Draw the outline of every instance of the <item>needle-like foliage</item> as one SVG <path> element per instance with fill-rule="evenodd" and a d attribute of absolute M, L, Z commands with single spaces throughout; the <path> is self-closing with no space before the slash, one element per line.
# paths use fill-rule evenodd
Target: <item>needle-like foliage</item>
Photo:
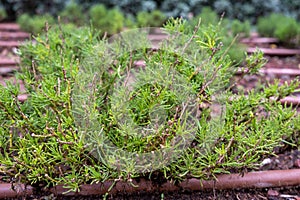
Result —
<path fill-rule="evenodd" d="M 259 166 L 260 161 L 263 157 L 273 153 L 274 147 L 283 146 L 285 141 L 294 142 L 299 129 L 299 119 L 293 109 L 275 101 L 292 93 L 297 86 L 298 82 L 280 86 L 276 83 L 265 87 L 263 91 L 235 94 L 231 92 L 231 78 L 237 70 L 227 55 L 228 49 L 222 48 L 221 25 L 211 26 L 198 25 L 187 32 L 185 21 L 180 19 L 171 19 L 163 29 L 170 37 L 162 43 L 160 49 L 149 49 L 149 42 L 142 32 L 134 37 L 137 43 L 120 44 L 117 39 L 113 41 L 96 37 L 97 33 L 88 28 L 73 29 L 66 27 L 55 27 L 47 28 L 46 33 L 35 38 L 33 42 L 28 42 L 20 48 L 21 70 L 16 76 L 24 82 L 28 98 L 23 104 L 16 99 L 20 93 L 19 86 L 10 84 L 6 87 L 0 86 L 0 170 L 6 180 L 48 186 L 63 184 L 72 190 L 80 189 L 80 184 L 87 183 L 102 182 L 106 180 L 130 180 L 137 177 L 145 177 L 155 180 L 161 175 L 165 179 L 179 181 L 189 177 L 212 178 L 219 173 L 244 172 Z M 260 51 L 247 57 L 243 73 L 256 73 L 265 61 Z M 161 163 L 154 158 L 148 162 L 152 155 L 171 158 Z M 141 60 L 145 61 L 146 67 L 136 67 L 135 62 Z M 139 45 L 139 50 L 133 49 L 134 45 Z M 126 38 L 125 32 L 122 38 Z"/>

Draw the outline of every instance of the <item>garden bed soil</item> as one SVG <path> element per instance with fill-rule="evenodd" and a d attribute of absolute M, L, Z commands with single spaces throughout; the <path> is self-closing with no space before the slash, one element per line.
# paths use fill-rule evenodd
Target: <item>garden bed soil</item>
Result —
<path fill-rule="evenodd" d="M 300 69 L 300 55 L 295 56 L 282 57 L 274 56 L 264 56 L 267 58 L 268 62 L 265 66 L 264 68 L 272 68 L 289 69 Z"/>
<path fill-rule="evenodd" d="M 158 199 L 167 200 L 222 200 L 299 200 L 300 187 L 283 187 L 285 188 L 262 189 L 245 189 L 225 190 L 203 191 L 199 192 L 185 191 L 180 191 L 165 193 L 160 193 L 156 192 L 152 193 L 145 193 L 143 192 L 132 195 L 121 194 L 119 195 L 108 195 L 106 199 L 113 200 L 160 200 Z M 40 196 L 31 196 L 30 199 L 45 200 L 95 200 L 97 199 L 102 200 L 104 196 L 91 196 L 87 197 L 81 196 L 68 197 L 62 196 L 55 196 L 52 194 L 45 194 Z"/>
<path fill-rule="evenodd" d="M 106 199 L 113 200 L 155 200 L 159 199 L 166 200 L 175 200 L 173 199 L 182 200 L 300 200 L 300 186 L 295 187 L 286 187 L 267 189 L 269 188 L 261 189 L 256 188 L 254 189 L 245 189 L 223 190 L 215 190 L 199 191 L 195 192 L 191 191 L 186 191 L 164 192 L 165 193 L 157 192 L 150 193 L 142 192 L 138 193 L 129 195 L 125 193 L 121 194 L 113 195 L 108 195 Z M 103 195 L 79 196 L 70 196 L 72 197 L 64 196 L 56 196 L 52 194 L 48 193 L 39 193 L 41 194 L 27 196 L 22 198 L 7 198 L 7 200 L 23 199 L 42 200 L 97 200 L 95 199 L 103 200 Z"/>

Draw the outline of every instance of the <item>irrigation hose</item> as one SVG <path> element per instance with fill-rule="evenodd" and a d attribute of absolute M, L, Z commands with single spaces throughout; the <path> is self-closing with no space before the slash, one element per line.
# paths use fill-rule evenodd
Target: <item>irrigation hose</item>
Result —
<path fill-rule="evenodd" d="M 217 176 L 217 180 L 209 180 L 205 181 L 194 178 L 188 179 L 177 185 L 175 185 L 168 181 L 162 184 L 155 183 L 149 180 L 141 179 L 139 181 L 135 180 L 130 183 L 121 181 L 116 183 L 114 187 L 110 191 L 109 190 L 113 184 L 113 181 L 107 181 L 103 183 L 93 184 L 86 184 L 82 185 L 80 191 L 76 192 L 68 192 L 67 194 L 68 189 L 63 187 L 63 185 L 59 185 L 50 189 L 46 189 L 45 192 L 50 192 L 58 196 L 76 196 L 80 195 L 84 196 L 93 195 L 102 195 L 107 193 L 112 194 L 132 194 L 140 192 L 169 192 L 182 190 L 195 191 L 217 189 L 219 190 L 245 188 L 263 188 L 280 187 L 300 185 L 300 169 L 291 169 L 289 170 L 275 170 L 252 172 L 247 173 L 243 175 L 239 174 L 225 174 Z M 2 183 L 0 186 L 0 199 L 8 198 L 25 197 L 34 194 L 34 188 L 30 186 L 25 187 L 23 184 L 14 185 L 7 183 Z"/>

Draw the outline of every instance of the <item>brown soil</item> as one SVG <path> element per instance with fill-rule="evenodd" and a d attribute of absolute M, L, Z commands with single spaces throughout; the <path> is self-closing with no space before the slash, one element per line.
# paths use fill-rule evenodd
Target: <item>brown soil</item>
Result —
<path fill-rule="evenodd" d="M 131 195 L 122 194 L 116 195 L 108 195 L 105 199 L 118 200 L 155 200 L 159 199 L 166 200 L 219 200 L 300 200 L 300 186 L 297 187 L 274 188 L 270 189 L 245 189 L 227 190 L 197 191 L 199 192 L 191 191 L 180 191 L 169 193 L 150 193 L 152 194 L 142 192 L 137 194 Z M 86 200 L 103 199 L 103 196 L 79 196 L 71 197 L 59 196 L 55 196 L 51 194 L 43 194 L 45 195 L 30 196 L 25 199 L 48 200 Z"/>
<path fill-rule="evenodd" d="M 280 57 L 276 56 L 270 57 L 272 56 L 265 56 L 268 60 L 268 62 L 265 67 L 266 68 L 280 68 L 282 69 L 287 68 L 296 69 L 300 69 L 300 57 L 298 54 L 298 56 Z"/>

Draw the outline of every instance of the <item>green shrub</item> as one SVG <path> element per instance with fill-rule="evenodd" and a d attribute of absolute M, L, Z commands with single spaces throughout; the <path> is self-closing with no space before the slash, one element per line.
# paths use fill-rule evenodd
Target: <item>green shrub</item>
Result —
<path fill-rule="evenodd" d="M 281 14 L 276 14 L 274 13 L 268 16 L 261 17 L 258 19 L 257 28 L 258 33 L 263 36 L 268 37 L 274 37 L 274 34 L 278 26 L 279 26 L 284 23 L 285 16 Z"/>
<path fill-rule="evenodd" d="M 274 13 L 270 15 L 265 17 L 260 17 L 258 21 L 257 28 L 258 32 L 263 36 L 272 37 L 277 37 L 281 42 L 286 44 L 290 44 L 294 42 L 299 38 L 300 28 L 299 30 L 300 25 L 294 18 L 279 14 Z"/>
<path fill-rule="evenodd" d="M 35 34 L 41 33 L 43 30 L 47 21 L 48 24 L 54 24 L 54 19 L 50 14 L 46 14 L 42 15 L 43 16 L 37 15 L 31 16 L 27 14 L 23 14 L 19 16 L 17 22 L 22 30 Z"/>
<path fill-rule="evenodd" d="M 91 20 L 94 27 L 101 30 L 103 33 L 106 32 L 110 35 L 120 32 L 123 28 L 125 19 L 123 15 L 117 8 L 107 10 L 105 6 L 101 4 L 97 4 L 97 5 L 92 6 L 89 11 L 89 15 Z"/>
<path fill-rule="evenodd" d="M 224 46 L 228 48 L 228 55 L 232 60 L 234 64 L 239 65 L 243 65 L 243 63 L 245 59 L 246 58 L 245 53 L 247 49 L 247 47 L 245 45 L 237 43 L 239 42 L 237 41 L 232 44 L 231 43 L 234 38 L 230 36 L 223 36 L 226 38 L 223 38 Z"/>
<path fill-rule="evenodd" d="M 95 25 L 100 24 L 99 20 L 104 19 L 106 16 L 108 11 L 107 11 L 106 7 L 102 4 L 98 4 L 94 5 L 94 6 L 90 8 L 89 13 L 90 18 L 94 24 Z"/>
<path fill-rule="evenodd" d="M 86 21 L 86 17 L 84 13 L 85 13 L 82 7 L 78 4 L 72 1 L 72 2 L 65 7 L 63 11 L 59 13 L 59 15 L 64 23 L 73 23 L 79 26 L 83 25 Z"/>
<path fill-rule="evenodd" d="M 293 0 L 266 0 L 262 1 L 256 0 L 244 0 L 240 1 L 232 0 L 170 0 L 147 0 L 143 1 L 131 0 L 101 0 L 100 2 L 106 6 L 107 8 L 118 7 L 124 13 L 133 15 L 137 15 L 138 12 L 143 11 L 161 10 L 167 17 L 181 17 L 188 18 L 190 13 L 197 15 L 204 6 L 209 6 L 215 10 L 220 15 L 225 12 L 225 16 L 231 19 L 248 20 L 253 24 L 254 24 L 259 16 L 264 16 L 273 12 L 286 14 L 294 17 L 298 20 L 300 20 L 300 5 L 299 1 Z M 66 1 L 62 0 L 49 1 L 39 0 L 32 1 L 16 0 L 2 0 L 1 2 L 8 14 L 9 20 L 14 20 L 16 14 L 21 14 L 26 13 L 31 14 L 45 13 L 49 12 L 55 16 L 57 16 L 60 12 L 71 0 Z M 87 10 L 95 4 L 100 3 L 96 0 L 73 0 L 84 7 L 84 10 Z"/>
<path fill-rule="evenodd" d="M 21 29 L 25 31 L 31 31 L 31 28 L 33 28 L 29 26 L 31 26 L 29 23 L 31 19 L 31 17 L 27 14 L 22 14 L 22 15 L 18 17 L 17 22 L 20 26 Z"/>
<path fill-rule="evenodd" d="M 136 19 L 137 19 L 137 23 L 139 27 L 146 27 L 148 25 L 149 27 L 148 22 L 149 24 L 149 19 L 147 19 L 151 17 L 149 17 L 149 13 L 144 11 L 142 11 L 138 13 Z"/>
<path fill-rule="evenodd" d="M 7 16 L 7 14 L 5 10 L 6 9 L 0 8 L 0 21 L 4 20 Z"/>
<path fill-rule="evenodd" d="M 161 11 L 157 10 L 152 10 L 154 11 L 148 12 L 144 11 L 138 12 L 136 19 L 137 19 L 137 23 L 139 27 L 158 27 L 162 26 L 166 19 L 166 17 Z"/>
<path fill-rule="evenodd" d="M 300 29 L 300 25 L 295 19 L 291 18 L 286 18 L 285 22 L 276 28 L 275 33 L 274 31 L 274 36 L 278 38 L 281 42 L 288 44 L 293 44 L 291 43 L 299 44 Z"/>
<path fill-rule="evenodd" d="M 107 29 L 108 34 L 114 34 L 119 32 L 123 29 L 124 25 L 124 17 L 123 13 L 121 13 L 119 9 L 115 8 L 110 10 L 109 10 L 107 14 L 107 20 L 106 24 L 108 25 L 106 31 Z"/>
<path fill-rule="evenodd" d="M 249 21 L 242 22 L 238 20 L 237 21 L 236 19 L 232 21 L 231 28 L 232 33 L 234 36 L 238 34 L 242 37 L 249 37 L 251 28 L 251 25 Z"/>
<path fill-rule="evenodd" d="M 135 19 L 134 16 L 130 15 L 127 15 L 124 21 L 124 26 L 127 28 L 137 28 L 137 24 Z"/>
<path fill-rule="evenodd" d="M 164 180 L 180 181 L 186 178 L 210 179 L 221 173 L 229 173 L 233 171 L 243 173 L 258 166 L 263 158 L 274 152 L 274 148 L 283 145 L 283 136 L 286 141 L 297 132 L 293 123 L 298 122 L 295 111 L 275 100 L 290 94 L 300 85 L 295 81 L 290 86 L 275 84 L 267 86 L 263 91 L 251 91 L 247 96 L 233 93 L 225 89 L 230 87 L 230 81 L 237 69 L 221 45 L 220 27 L 210 26 L 203 26 L 195 31 L 184 29 L 185 21 L 181 19 L 167 21 L 164 30 L 173 35 L 172 40 L 167 40 L 165 49 L 148 53 L 147 37 L 137 30 L 133 43 L 120 44 L 118 40 L 108 43 L 108 39 L 98 40 L 93 31 L 88 28 L 60 27 L 53 26 L 46 35 L 37 35 L 35 43 L 29 42 L 20 48 L 21 69 L 17 76 L 25 85 L 28 98 L 23 104 L 16 99 L 20 93 L 19 86 L 9 84 L 6 88 L 0 85 L 0 168 L 1 176 L 5 179 L 46 187 L 62 184 L 73 191 L 79 190 L 82 183 L 87 184 L 109 180 L 115 182 L 121 179 L 130 182 L 133 178 L 146 177 L 152 180 Z M 149 166 L 144 166 L 142 157 L 136 157 L 140 154 L 155 152 L 160 149 L 169 149 L 173 137 L 187 133 L 185 117 L 192 115 L 185 115 L 186 106 L 180 102 L 180 98 L 189 98 L 195 95 L 196 99 L 191 106 L 199 109 L 195 115 L 197 124 L 193 141 L 184 150 L 180 149 L 180 155 L 169 163 L 149 172 Z M 138 128 L 149 122 L 149 112 L 157 102 L 161 102 L 162 108 L 166 110 L 166 123 L 162 123 L 153 134 L 147 134 L 131 132 L 133 126 L 122 122 L 132 119 L 138 122 Z M 118 81 L 129 78 L 127 73 L 134 62 L 143 58 L 147 63 L 147 68 L 141 69 L 139 85 L 127 95 L 123 91 Z M 214 109 L 212 99 L 220 91 L 224 91 L 224 98 L 221 99 L 224 104 L 224 123 L 218 124 L 211 117 Z M 261 51 L 247 57 L 245 68 L 251 69 L 251 73 L 259 70 L 265 62 Z M 118 151 L 108 151 L 103 158 L 103 150 L 111 143 L 127 152 L 131 152 L 134 157 L 119 157 Z M 125 108 L 113 101 L 116 94 L 124 95 L 129 103 Z M 131 113 L 125 119 L 117 120 L 121 110 L 113 108 L 130 109 Z M 135 41 L 143 45 L 139 52 L 130 47 Z M 96 132 L 80 127 L 80 124 L 95 126 Z M 147 85 L 143 80 L 154 79 L 159 81 Z M 172 93 L 174 87 L 178 87 L 182 93 Z M 91 104 L 77 104 L 81 101 L 91 100 Z M 151 159 L 150 165 L 157 168 L 155 161 Z M 180 82 L 175 83 L 171 80 L 180 77 Z M 168 76 L 169 69 L 177 72 Z M 140 171 L 135 168 L 142 162 Z M 179 32 L 183 34 L 173 34 Z"/>
<path fill-rule="evenodd" d="M 196 20 L 200 18 L 201 20 L 201 24 L 207 25 L 211 24 L 214 25 L 218 24 L 218 23 L 220 19 L 220 18 L 216 12 L 214 11 L 209 7 L 203 7 L 199 15 L 196 16 Z"/>

